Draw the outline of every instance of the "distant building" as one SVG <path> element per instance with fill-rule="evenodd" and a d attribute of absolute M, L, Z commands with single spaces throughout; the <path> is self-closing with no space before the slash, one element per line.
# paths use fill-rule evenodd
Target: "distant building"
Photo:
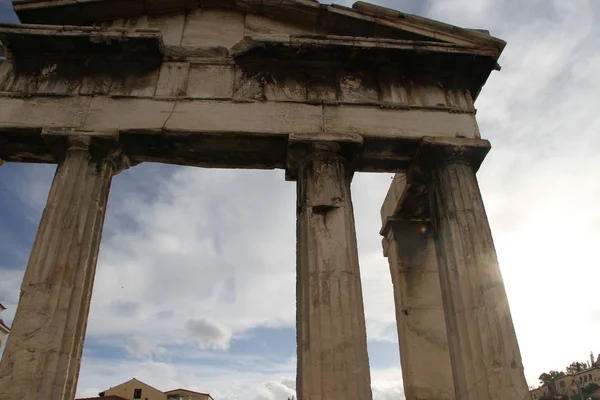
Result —
<path fill-rule="evenodd" d="M 214 400 L 210 394 L 197 392 L 192 391 L 183 389 L 177 389 L 164 392 L 167 396 L 167 400 Z"/>
<path fill-rule="evenodd" d="M 595 383 L 600 385 L 600 367 L 594 367 L 589 369 L 557 379 L 555 382 L 557 394 L 570 396 L 579 393 L 579 388 L 583 388 L 587 386 L 591 383 Z"/>
<path fill-rule="evenodd" d="M 532 390 L 530 390 L 530 396 L 532 400 L 537 400 L 547 398 L 550 394 L 548 387 L 544 385 Z"/>
<path fill-rule="evenodd" d="M 5 308 L 1 303 L 0 306 L 0 349 L 2 346 L 3 342 L 5 338 L 10 332 L 10 328 L 6 325 L 1 317 L 1 315 L 2 311 L 6 310 L 6 306 Z"/>
<path fill-rule="evenodd" d="M 145 383 L 133 378 L 131 380 L 100 393 L 100 397 L 115 396 L 119 396 L 127 400 L 167 400 L 166 394 L 163 392 Z"/>
<path fill-rule="evenodd" d="M 75 399 L 78 400 L 214 400 L 210 394 L 183 389 L 176 389 L 164 392 L 134 378 L 133 379 L 100 393 L 98 398 Z"/>
<path fill-rule="evenodd" d="M 569 397 L 573 395 L 579 394 L 580 388 L 584 388 L 590 384 L 593 383 L 600 385 L 600 365 L 594 363 L 593 367 L 577 373 L 564 376 L 555 380 L 555 391 L 556 395 Z M 532 400 L 536 400 L 548 398 L 551 394 L 550 389 L 545 385 L 530 391 L 530 396 Z"/>

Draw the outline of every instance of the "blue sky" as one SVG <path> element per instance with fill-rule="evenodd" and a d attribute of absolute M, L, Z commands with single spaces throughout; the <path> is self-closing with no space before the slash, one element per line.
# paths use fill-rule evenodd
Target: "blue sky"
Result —
<path fill-rule="evenodd" d="M 134 376 L 161 389 L 181 387 L 210 392 L 217 399 L 283 400 L 295 392 L 295 185 L 285 181 L 283 171 L 223 171 L 144 164 L 124 172 L 113 181 L 92 304 L 78 395 L 91 395 Z M 493 74 L 477 102 L 481 132 L 495 146 L 478 175 L 493 230 L 529 383 L 534 386 L 540 373 L 550 369 L 562 369 L 573 360 L 586 360 L 590 351 L 599 352 L 600 309 L 595 288 L 600 277 L 596 248 L 600 248 L 600 156 L 600 112 L 600 73 L 600 3 L 594 0 L 553 1 L 446 0 L 442 1 L 373 1 L 379 4 L 465 27 L 486 29 L 509 43 L 501 59 L 502 71 Z M 381 251 L 379 210 L 391 181 L 389 174 L 357 174 L 353 188 L 375 399 L 400 399 L 401 384 L 392 292 L 387 261 Z M 0 168 L 0 301 L 9 308 L 2 316 L 10 323 L 18 300 L 19 286 L 55 168 L 51 166 L 7 164 Z M 0 0 L 0 21 L 15 22 L 9 0 Z"/>

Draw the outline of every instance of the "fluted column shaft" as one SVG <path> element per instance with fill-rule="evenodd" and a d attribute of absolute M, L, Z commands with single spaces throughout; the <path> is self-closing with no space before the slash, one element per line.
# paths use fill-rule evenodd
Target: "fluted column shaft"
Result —
<path fill-rule="evenodd" d="M 455 400 L 454 388 L 440 284 L 439 273 L 432 231 L 428 222 L 414 222 L 389 219 L 386 224 L 387 255 L 392 277 L 403 381 L 406 400 Z"/>
<path fill-rule="evenodd" d="M 321 148 L 317 145 L 298 161 L 297 182 L 298 192 L 297 225 L 297 338 L 298 350 L 297 390 L 299 400 L 368 400 L 372 398 L 364 312 L 354 220 L 350 189 L 352 173 L 347 160 L 327 146 Z"/>
<path fill-rule="evenodd" d="M 524 400 L 529 398 L 520 352 L 491 233 L 475 172 L 471 155 L 474 150 L 459 145 L 432 148 L 428 171 L 430 178 L 429 190 L 431 207 L 434 219 L 441 284 L 448 332 L 449 346 L 457 400 Z"/>
<path fill-rule="evenodd" d="M 115 171 L 115 163 L 107 160 L 92 160 L 89 151 L 90 137 L 68 138 L 69 146 L 64 161 L 58 166 L 29 260 L 22 285 L 20 298 L 12 328 L 0 366 L 0 398 L 4 400 L 73 400 L 75 393 L 80 365 L 95 272 L 111 180 Z"/>

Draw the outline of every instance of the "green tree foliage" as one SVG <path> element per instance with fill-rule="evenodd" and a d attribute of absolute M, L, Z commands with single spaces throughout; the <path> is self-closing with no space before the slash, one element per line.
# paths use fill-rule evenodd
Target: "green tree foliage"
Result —
<path fill-rule="evenodd" d="M 566 368 L 567 374 L 574 374 L 585 370 L 589 367 L 586 363 L 582 362 L 573 362 Z"/>
<path fill-rule="evenodd" d="M 552 370 L 547 373 L 544 373 L 539 376 L 539 379 L 542 385 L 547 386 L 549 390 L 551 393 L 555 393 L 556 390 L 555 381 L 560 378 L 566 376 L 565 372 Z"/>
<path fill-rule="evenodd" d="M 592 394 L 600 389 L 600 385 L 599 385 L 595 383 L 591 383 L 589 384 L 583 388 L 582 387 L 582 392 L 584 396 L 584 398 L 587 398 L 591 396 Z"/>

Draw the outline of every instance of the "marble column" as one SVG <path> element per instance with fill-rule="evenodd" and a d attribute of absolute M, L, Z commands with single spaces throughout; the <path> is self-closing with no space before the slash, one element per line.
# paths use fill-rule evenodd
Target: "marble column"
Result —
<path fill-rule="evenodd" d="M 88 136 L 69 136 L 57 139 L 67 148 L 61 150 L 65 158 L 58 166 L 38 230 L 22 284 L 19 302 L 12 328 L 0 365 L 0 398 L 6 400 L 42 399 L 47 400 L 70 400 L 74 398 L 80 366 L 95 271 L 111 179 L 120 167 L 116 158 L 95 152 L 91 145 L 96 140 Z"/>
<path fill-rule="evenodd" d="M 388 219 L 385 226 L 386 234 L 384 240 L 392 278 L 404 389 L 406 400 L 455 400 L 454 388 L 440 284 L 439 273 L 431 227 L 428 222 L 413 222 L 394 219 Z"/>
<path fill-rule="evenodd" d="M 368 400 L 372 398 L 364 312 L 350 183 L 353 175 L 351 163 L 362 145 L 362 137 L 335 135 L 332 141 L 328 141 L 322 136 L 293 135 L 290 139 L 290 153 L 292 168 L 296 176 L 298 192 L 297 209 L 297 347 L 298 364 L 297 375 L 298 400 Z"/>
<path fill-rule="evenodd" d="M 489 150 L 489 143 L 483 140 L 471 139 L 458 139 L 448 142 L 425 139 L 420 149 L 421 166 L 428 178 L 428 189 L 434 225 L 442 293 L 445 311 L 452 368 L 457 400 L 525 400 L 529 398 L 520 352 L 494 245 L 475 171 Z"/>

